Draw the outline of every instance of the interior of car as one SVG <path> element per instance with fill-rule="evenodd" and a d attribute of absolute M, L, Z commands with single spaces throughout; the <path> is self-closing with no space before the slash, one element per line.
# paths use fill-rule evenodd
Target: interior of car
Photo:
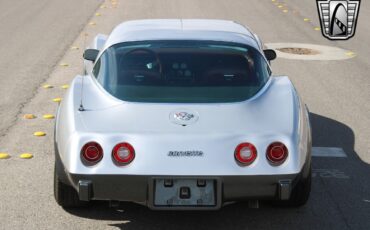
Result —
<path fill-rule="evenodd" d="M 191 49 L 183 50 L 167 49 L 163 49 L 159 52 L 144 48 L 137 48 L 122 54 L 117 54 L 118 63 L 117 68 L 118 77 L 117 82 L 118 85 L 138 85 L 185 86 L 227 86 L 250 85 L 258 84 L 258 80 L 255 72 L 253 59 L 249 56 L 238 53 L 213 52 Z"/>

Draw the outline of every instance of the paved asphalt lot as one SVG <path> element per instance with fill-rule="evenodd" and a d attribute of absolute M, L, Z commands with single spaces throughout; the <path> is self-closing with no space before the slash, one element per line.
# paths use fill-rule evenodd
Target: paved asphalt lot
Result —
<path fill-rule="evenodd" d="M 370 2 L 362 1 L 356 36 L 348 41 L 329 41 L 313 28 L 319 26 L 315 0 L 289 1 L 260 0 L 251 1 L 191 0 L 125 0 L 97 1 L 90 0 L 20 1 L 2 0 L 0 4 L 0 86 L 0 152 L 8 152 L 12 157 L 0 160 L 0 229 L 291 229 L 370 229 L 370 81 L 368 72 L 370 68 L 368 42 L 370 35 Z M 272 67 L 275 75 L 289 75 L 310 109 L 313 132 L 313 145 L 317 147 L 333 147 L 342 149 L 348 157 L 313 157 L 313 186 L 310 200 L 306 206 L 297 209 L 279 208 L 264 204 L 258 209 L 250 209 L 243 203 L 229 205 L 216 212 L 154 212 L 135 204 L 125 203 L 120 208 L 109 208 L 105 202 L 96 202 L 90 209 L 64 210 L 54 202 L 52 185 L 53 171 L 53 120 L 42 119 L 43 114 L 54 114 L 58 104 L 52 101 L 53 98 L 62 97 L 65 91 L 61 86 L 69 83 L 76 74 L 81 73 L 82 65 L 82 47 L 97 33 L 109 33 L 113 27 L 124 20 L 142 18 L 207 18 L 232 19 L 249 26 L 267 43 L 303 43 L 338 47 L 353 52 L 350 59 L 337 61 L 302 61 L 279 58 L 273 62 Z M 20 159 L 18 155 L 25 152 L 33 153 L 33 159 Z M 22 118 L 27 113 L 35 114 L 38 118 L 29 120 Z M 47 135 L 42 137 L 32 136 L 35 131 L 43 131 Z M 44 89 L 43 84 L 50 84 L 54 88 Z"/>

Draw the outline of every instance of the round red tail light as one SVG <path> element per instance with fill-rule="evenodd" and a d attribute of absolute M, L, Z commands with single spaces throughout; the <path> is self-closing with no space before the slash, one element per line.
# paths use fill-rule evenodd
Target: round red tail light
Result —
<path fill-rule="evenodd" d="M 288 150 L 286 146 L 283 143 L 279 142 L 275 142 L 273 143 L 272 143 L 268 146 L 266 154 L 267 159 L 273 164 L 275 165 L 279 165 L 283 163 L 286 159 L 288 155 Z"/>
<path fill-rule="evenodd" d="M 235 159 L 240 163 L 246 165 L 253 163 L 257 156 L 257 152 L 256 148 L 253 144 L 249 143 L 242 143 L 238 145 L 235 150 Z"/>
<path fill-rule="evenodd" d="M 128 143 L 119 143 L 113 148 L 112 155 L 115 162 L 122 165 L 123 164 L 128 164 L 133 161 L 133 160 L 135 157 L 135 152 L 133 147 Z"/>
<path fill-rule="evenodd" d="M 83 159 L 85 163 L 94 164 L 98 163 L 102 158 L 103 156 L 103 150 L 101 146 L 98 143 L 94 142 L 87 142 L 82 148 L 81 153 L 82 159 Z"/>

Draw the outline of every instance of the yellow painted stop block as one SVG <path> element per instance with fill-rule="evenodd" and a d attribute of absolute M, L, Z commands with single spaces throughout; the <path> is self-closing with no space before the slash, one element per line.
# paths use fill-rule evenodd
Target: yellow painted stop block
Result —
<path fill-rule="evenodd" d="M 46 134 L 45 132 L 39 131 L 38 132 L 34 132 L 34 136 L 40 136 L 38 137 L 43 136 L 47 135 Z"/>
<path fill-rule="evenodd" d="M 46 89 L 53 88 L 53 86 L 48 84 L 44 84 L 42 87 Z"/>
<path fill-rule="evenodd" d="M 34 119 L 37 117 L 33 114 L 26 114 L 22 117 L 24 117 L 24 119 Z"/>
<path fill-rule="evenodd" d="M 69 87 L 69 85 L 67 84 L 63 85 L 60 87 L 63 89 L 68 89 Z"/>
<path fill-rule="evenodd" d="M 19 157 L 23 159 L 29 159 L 33 158 L 33 154 L 29 153 L 22 153 Z"/>
<path fill-rule="evenodd" d="M 349 51 L 344 54 L 350 57 L 353 57 L 357 55 L 353 52 L 351 51 Z"/>
<path fill-rule="evenodd" d="M 43 115 L 43 118 L 46 119 L 53 119 L 56 117 L 54 115 L 50 114 L 47 114 Z"/>
<path fill-rule="evenodd" d="M 7 153 L 0 153 L 0 159 L 6 159 L 10 158 L 10 155 Z"/>
<path fill-rule="evenodd" d="M 64 67 L 68 67 L 70 65 L 66 63 L 61 63 L 60 66 Z"/>
<path fill-rule="evenodd" d="M 62 98 L 54 98 L 53 101 L 56 102 L 61 102 Z"/>

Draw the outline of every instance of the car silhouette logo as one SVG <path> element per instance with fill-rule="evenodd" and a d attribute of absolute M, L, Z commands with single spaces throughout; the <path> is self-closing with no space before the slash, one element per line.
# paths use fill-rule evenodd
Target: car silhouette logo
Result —
<path fill-rule="evenodd" d="M 360 4 L 360 0 L 317 0 L 317 4 L 320 20 L 321 25 L 321 29 L 323 36 L 331 40 L 345 40 L 350 38 L 354 36 L 359 12 Z"/>

